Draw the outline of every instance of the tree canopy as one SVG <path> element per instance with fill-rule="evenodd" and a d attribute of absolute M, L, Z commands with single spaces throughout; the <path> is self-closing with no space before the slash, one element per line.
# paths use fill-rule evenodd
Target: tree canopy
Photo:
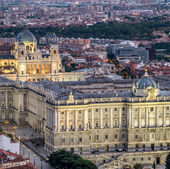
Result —
<path fill-rule="evenodd" d="M 134 165 L 134 169 L 143 169 L 143 165 L 139 163 L 137 163 Z"/>
<path fill-rule="evenodd" d="M 168 155 L 167 155 L 165 163 L 167 163 L 165 165 L 165 169 L 170 169 L 170 151 Z"/>
<path fill-rule="evenodd" d="M 170 21 L 159 22 L 155 20 L 152 22 L 132 23 L 120 23 L 111 21 L 107 23 L 102 22 L 89 26 L 69 26 L 61 28 L 57 27 L 52 27 L 48 26 L 41 28 L 37 27 L 29 28 L 29 29 L 36 37 L 37 38 L 44 36 L 46 36 L 46 32 L 53 32 L 58 36 L 60 35 L 64 37 L 68 37 L 70 38 L 72 37 L 77 38 L 81 37 L 82 38 L 98 38 L 119 39 L 137 39 L 135 40 L 141 39 L 145 39 L 150 40 L 156 36 L 153 35 L 153 31 L 157 30 L 159 28 L 168 28 L 169 30 L 168 26 L 170 25 Z M 0 28 L 0 37 L 12 37 L 13 33 L 16 35 L 20 32 L 22 31 L 22 27 L 11 27 L 9 28 L 5 28 L 7 29 Z M 6 32 L 5 34 L 3 33 Z"/>
<path fill-rule="evenodd" d="M 64 150 L 65 149 L 60 149 L 62 150 L 59 150 L 55 152 L 54 152 L 48 156 L 48 163 L 53 167 L 61 169 L 97 169 L 97 168 L 91 161 L 83 159 L 82 157 L 76 154 L 73 154 L 72 152 Z"/>

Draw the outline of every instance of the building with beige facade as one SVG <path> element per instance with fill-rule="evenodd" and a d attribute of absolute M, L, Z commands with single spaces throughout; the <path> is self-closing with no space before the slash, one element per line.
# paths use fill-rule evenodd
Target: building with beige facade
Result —
<path fill-rule="evenodd" d="M 37 47 L 37 41 L 34 35 L 28 30 L 27 23 L 25 23 L 23 31 L 21 32 L 17 35 L 15 45 L 15 49 L 11 51 L 11 55 L 2 55 L 0 59 L 0 68 L 1 74 L 0 76 L 3 76 L 8 78 L 14 80 L 17 78 L 22 81 L 39 81 L 42 79 L 46 79 L 56 81 L 73 81 L 84 80 L 84 72 L 62 72 L 62 68 L 61 59 L 58 53 L 58 46 L 56 43 L 52 43 L 50 47 L 50 53 L 48 53 L 42 54 L 42 53 Z"/>
<path fill-rule="evenodd" d="M 88 93 L 73 89 L 69 86 L 65 86 L 60 82 L 53 82 L 48 80 L 44 80 L 37 82 L 32 82 L 28 81 L 24 82 L 18 80 L 14 81 L 1 77 L 0 80 L 0 121 L 10 120 L 20 124 L 29 124 L 36 132 L 45 135 L 45 149 L 50 152 L 63 148 L 67 150 L 82 154 L 86 158 L 91 160 L 100 167 L 109 168 L 120 168 L 124 165 L 132 165 L 138 162 L 143 163 L 153 163 L 154 160 L 159 164 L 164 164 L 166 155 L 170 147 L 170 91 L 160 91 L 159 84 L 154 81 L 154 79 L 149 77 L 146 70 L 143 78 L 133 84 L 132 91 L 116 92 L 111 91 L 106 93 Z M 101 152 L 98 154 L 91 154 L 92 149 Z M 118 150 L 123 152 L 114 152 Z"/>

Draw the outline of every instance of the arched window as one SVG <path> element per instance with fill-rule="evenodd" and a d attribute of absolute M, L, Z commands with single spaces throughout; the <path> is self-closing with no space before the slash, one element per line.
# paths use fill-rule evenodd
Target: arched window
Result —
<path fill-rule="evenodd" d="M 54 55 L 56 55 L 56 50 L 54 50 Z"/>
<path fill-rule="evenodd" d="M 21 56 L 24 56 L 24 51 L 21 51 Z"/>

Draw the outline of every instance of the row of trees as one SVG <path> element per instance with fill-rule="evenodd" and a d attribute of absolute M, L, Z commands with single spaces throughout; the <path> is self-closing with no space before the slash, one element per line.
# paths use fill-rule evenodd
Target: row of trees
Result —
<path fill-rule="evenodd" d="M 103 22 L 95 24 L 94 25 L 85 27 L 86 26 L 74 26 L 70 27 L 70 26 L 64 28 L 54 27 L 49 27 L 49 26 L 42 28 L 30 28 L 30 31 L 38 38 L 42 36 L 46 36 L 46 32 L 54 32 L 58 36 L 60 35 L 64 37 L 70 37 L 79 38 L 77 37 L 86 38 L 91 38 L 91 37 L 95 38 L 99 38 L 120 39 L 147 39 L 149 40 L 154 37 L 152 33 L 152 32 L 158 28 L 167 27 L 170 25 L 170 21 L 162 22 L 153 21 L 155 22 L 132 23 L 127 23 L 121 24 L 123 23 L 114 22 L 110 21 L 112 22 L 105 23 Z M 0 36 L 2 37 L 4 36 L 4 32 L 8 32 L 11 36 L 10 32 L 14 32 L 16 36 L 22 29 L 22 27 L 11 27 L 6 29 L 0 28 Z"/>

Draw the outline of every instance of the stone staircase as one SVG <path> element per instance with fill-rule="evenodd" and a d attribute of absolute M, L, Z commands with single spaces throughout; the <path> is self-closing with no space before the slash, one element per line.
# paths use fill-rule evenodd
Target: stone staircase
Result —
<path fill-rule="evenodd" d="M 104 155 L 100 155 L 104 158 L 108 160 L 98 164 L 97 166 L 99 169 L 103 169 L 104 165 L 108 164 L 118 159 L 118 157 L 122 156 L 122 155 L 126 153 L 124 152 L 120 154 L 119 154 L 116 156 L 112 158 L 110 158 Z"/>

